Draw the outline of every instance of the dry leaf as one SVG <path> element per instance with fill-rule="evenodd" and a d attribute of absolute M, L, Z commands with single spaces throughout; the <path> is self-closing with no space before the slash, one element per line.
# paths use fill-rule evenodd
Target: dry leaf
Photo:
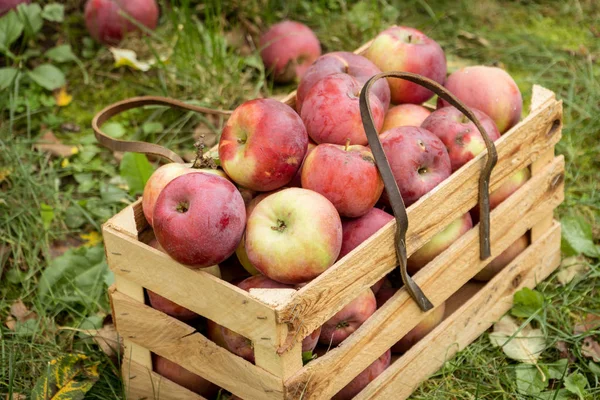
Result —
<path fill-rule="evenodd" d="M 600 344 L 591 337 L 586 337 L 583 342 L 582 349 L 582 355 L 588 358 L 592 358 L 594 362 L 600 362 Z"/>
<path fill-rule="evenodd" d="M 76 237 L 68 237 L 63 240 L 57 240 L 52 243 L 49 250 L 50 257 L 53 259 L 65 253 L 68 249 L 73 248 L 79 247 L 83 243 L 81 239 Z"/>
<path fill-rule="evenodd" d="M 569 362 L 575 362 L 576 360 L 575 356 L 573 355 L 568 346 L 566 342 L 562 341 L 558 341 L 555 343 L 555 347 L 558 351 L 559 349 L 560 358 L 565 358 L 569 360 Z"/>
<path fill-rule="evenodd" d="M 122 346 L 123 346 L 122 340 L 118 334 L 113 323 L 109 323 L 104 325 L 101 329 L 97 330 L 93 336 L 94 340 L 99 346 L 102 350 L 108 356 L 112 358 L 116 358 L 118 354 L 123 354 Z"/>
<path fill-rule="evenodd" d="M 574 334 L 581 334 L 600 328 L 600 316 L 595 314 L 587 314 L 584 320 L 574 326 Z"/>
<path fill-rule="evenodd" d="M 69 105 L 72 101 L 73 100 L 73 96 L 67 93 L 66 87 L 61 87 L 63 88 L 58 89 L 54 94 L 56 105 L 60 107 L 64 107 Z"/>
<path fill-rule="evenodd" d="M 17 323 L 21 323 L 31 319 L 37 319 L 38 315 L 34 312 L 29 310 L 25 304 L 19 299 L 11 305 L 10 310 L 10 316 L 6 318 L 5 325 L 11 330 L 15 330 Z"/>
<path fill-rule="evenodd" d="M 490 46 L 490 42 L 486 39 L 482 37 L 469 32 L 463 30 L 459 30 L 458 32 L 458 36 L 475 42 L 479 44 L 484 47 L 488 47 Z"/>
<path fill-rule="evenodd" d="M 63 157 L 68 157 L 78 153 L 77 147 L 63 144 L 56 137 L 53 132 L 48 130 L 39 138 L 37 142 L 34 146 L 38 151 L 48 152 L 54 156 Z"/>
<path fill-rule="evenodd" d="M 558 281 L 564 286 L 570 282 L 575 278 L 583 275 L 587 270 L 587 265 L 583 256 L 576 256 L 572 257 L 568 257 L 563 259 L 557 276 Z"/>
<path fill-rule="evenodd" d="M 491 343 L 497 347 L 501 347 L 505 354 L 510 358 L 524 363 L 535 364 L 546 346 L 545 338 L 541 330 L 532 328 L 529 324 L 519 331 L 520 325 L 511 317 L 506 315 L 494 325 L 493 332 L 489 335 Z"/>

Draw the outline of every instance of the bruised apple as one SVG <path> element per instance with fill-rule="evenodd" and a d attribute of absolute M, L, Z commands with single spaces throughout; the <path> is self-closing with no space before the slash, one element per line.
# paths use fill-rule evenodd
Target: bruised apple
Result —
<path fill-rule="evenodd" d="M 326 345 L 336 346 L 344 340 L 360 327 L 377 309 L 377 305 L 375 295 L 371 289 L 366 289 L 361 293 L 351 302 L 339 311 L 321 327 L 321 332 L 319 342 Z"/>

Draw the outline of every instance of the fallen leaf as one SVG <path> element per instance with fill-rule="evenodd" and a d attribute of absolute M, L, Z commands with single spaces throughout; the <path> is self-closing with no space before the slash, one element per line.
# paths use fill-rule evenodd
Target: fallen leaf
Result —
<path fill-rule="evenodd" d="M 559 352 L 561 358 L 565 358 L 569 360 L 569 362 L 573 362 L 577 360 L 576 359 L 575 357 L 572 353 L 566 342 L 562 341 L 558 341 L 555 343 L 555 347 Z"/>
<path fill-rule="evenodd" d="M 53 259 L 62 255 L 71 248 L 75 248 L 79 247 L 83 243 L 81 239 L 77 237 L 71 236 L 63 240 L 57 240 L 53 242 L 50 246 L 49 253 L 50 257 Z"/>
<path fill-rule="evenodd" d="M 582 349 L 582 354 L 584 357 L 591 358 L 595 362 L 600 362 L 600 344 L 591 337 L 586 337 L 583 342 Z"/>
<path fill-rule="evenodd" d="M 97 330 L 93 336 L 92 334 L 94 340 L 105 354 L 109 357 L 115 359 L 119 354 L 123 354 L 123 343 L 122 339 L 118 334 L 113 323 L 109 323 L 104 325 L 101 329 Z"/>
<path fill-rule="evenodd" d="M 44 152 L 48 152 L 53 155 L 59 157 L 65 157 L 65 158 L 78 153 L 78 148 L 75 146 L 66 145 L 60 142 L 58 138 L 54 134 L 51 130 L 47 130 L 38 140 L 34 146 L 38 150 Z"/>
<path fill-rule="evenodd" d="M 64 132 L 78 133 L 81 131 L 81 127 L 78 125 L 74 123 L 70 123 L 69 122 L 61 124 L 61 130 Z"/>
<path fill-rule="evenodd" d="M 95 231 L 92 231 L 86 234 L 79 234 L 80 238 L 84 240 L 84 241 L 83 245 L 87 247 L 92 247 L 102 242 L 102 237 L 99 233 Z"/>
<path fill-rule="evenodd" d="M 74 97 L 67 92 L 66 87 L 61 87 L 60 89 L 56 90 L 54 94 L 56 105 L 60 107 L 64 107 L 69 105 L 72 101 Z"/>
<path fill-rule="evenodd" d="M 110 47 L 109 50 L 112 54 L 115 60 L 114 66 L 117 67 L 126 66 L 131 68 L 137 70 L 144 72 L 148 71 L 152 66 L 153 62 L 141 61 L 137 60 L 137 55 L 135 51 L 127 49 L 123 49 L 112 47 Z"/>
<path fill-rule="evenodd" d="M 569 257 L 563 259 L 561 263 L 559 271 L 557 274 L 557 279 L 563 286 L 569 283 L 577 277 L 584 275 L 587 270 L 587 264 L 584 256 L 575 256 Z"/>
<path fill-rule="evenodd" d="M 535 365 L 546 345 L 545 339 L 541 330 L 532 328 L 529 324 L 520 329 L 519 324 L 510 316 L 506 315 L 494 325 L 493 332 L 489 335 L 491 343 L 497 347 L 501 347 L 504 352 L 509 358 L 522 362 Z"/>
<path fill-rule="evenodd" d="M 581 334 L 595 329 L 600 328 L 600 316 L 595 314 L 590 313 L 585 316 L 585 319 L 574 326 L 574 334 Z"/>
<path fill-rule="evenodd" d="M 17 323 L 22 323 L 28 320 L 37 319 L 38 315 L 34 312 L 29 310 L 25 304 L 19 299 L 11 305 L 10 310 L 10 316 L 6 319 L 5 324 L 9 329 L 14 331 L 16 329 Z"/>
<path fill-rule="evenodd" d="M 92 387 L 99 378 L 98 368 L 98 364 L 90 361 L 86 356 L 78 354 L 69 354 L 56 359 L 54 359 L 49 362 L 45 373 L 37 381 L 31 393 L 31 399 L 36 400 L 83 399 L 85 395 Z"/>
<path fill-rule="evenodd" d="M 490 46 L 490 42 L 486 39 L 482 37 L 469 32 L 463 30 L 459 30 L 458 32 L 458 36 L 475 42 L 483 46 L 484 47 L 488 47 Z"/>

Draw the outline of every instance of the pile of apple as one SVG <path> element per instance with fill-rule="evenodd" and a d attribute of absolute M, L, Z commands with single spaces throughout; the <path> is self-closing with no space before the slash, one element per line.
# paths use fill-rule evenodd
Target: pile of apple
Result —
<path fill-rule="evenodd" d="M 345 52 L 333 52 L 318 57 L 304 69 L 307 48 L 320 52 L 320 47 L 313 44 L 314 35 L 308 28 L 295 23 L 284 25 L 285 45 L 278 50 L 285 61 L 280 76 L 301 76 L 294 108 L 273 99 L 257 99 L 245 102 L 234 111 L 223 129 L 218 148 L 221 170 L 192 168 L 188 165 L 168 164 L 157 169 L 146 185 L 143 196 L 143 211 L 158 240 L 151 244 L 190 268 L 203 268 L 221 263 L 223 269 L 230 268 L 231 256 L 234 252 L 250 277 L 232 282 L 245 291 L 254 288 L 299 288 L 314 279 L 394 218 L 386 210 L 388 201 L 361 122 L 358 100 L 363 84 L 378 72 L 395 70 L 414 72 L 440 82 L 473 110 L 493 141 L 517 123 L 521 115 L 522 99 L 518 87 L 510 76 L 499 68 L 480 66 L 463 68 L 446 77 L 446 59 L 441 46 L 420 31 L 405 27 L 392 27 L 380 33 L 363 56 Z M 420 104 L 432 98 L 433 93 L 410 82 L 391 79 L 377 82 L 369 96 L 376 127 L 404 201 L 408 207 L 486 148 L 483 139 L 473 123 L 453 107 L 440 100 L 434 112 Z M 318 342 L 326 349 L 340 344 L 357 329 L 399 289 L 385 278 L 360 294 L 302 343 L 302 350 L 321 352 Z M 472 227 L 479 217 L 476 209 L 457 219 L 408 259 L 409 273 L 416 273 Z M 209 322 L 208 337 L 248 361 L 254 362 L 252 343 L 237 333 Z M 443 304 L 430 312 L 422 322 L 391 348 L 391 352 L 403 353 L 441 322 L 444 312 Z M 390 364 L 389 350 L 333 398 L 350 399 Z M 489 280 L 528 244 L 524 236 L 477 275 L 476 279 Z M 196 314 L 149 291 L 149 299 L 153 307 L 182 320 L 194 319 Z M 493 209 L 529 178 L 525 168 L 490 195 Z M 277 52 L 266 51 L 270 58 L 264 61 L 278 63 Z M 277 45 L 277 35 L 268 33 L 270 46 Z M 245 201 L 239 190 L 252 193 Z"/>

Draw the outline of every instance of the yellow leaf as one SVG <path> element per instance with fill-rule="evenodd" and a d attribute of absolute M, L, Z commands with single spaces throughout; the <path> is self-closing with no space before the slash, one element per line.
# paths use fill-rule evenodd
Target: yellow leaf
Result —
<path fill-rule="evenodd" d="M 57 91 L 55 93 L 55 100 L 57 105 L 61 107 L 63 107 L 67 106 L 71 103 L 73 99 L 72 95 L 68 94 L 66 87 L 62 87 Z"/>
<path fill-rule="evenodd" d="M 145 72 L 149 70 L 153 63 L 138 60 L 135 51 L 126 49 L 121 49 L 112 47 L 108 49 L 112 54 L 115 60 L 115 67 L 127 66 L 133 69 Z"/>
<path fill-rule="evenodd" d="M 95 231 L 92 231 L 86 234 L 79 234 L 80 238 L 84 240 L 84 246 L 91 247 L 92 247 L 102 242 L 102 237 L 99 233 Z"/>

